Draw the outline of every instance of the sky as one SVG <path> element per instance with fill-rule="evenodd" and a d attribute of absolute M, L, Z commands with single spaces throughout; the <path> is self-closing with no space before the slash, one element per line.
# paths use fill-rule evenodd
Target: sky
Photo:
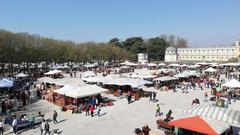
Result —
<path fill-rule="evenodd" d="M 14 32 L 26 32 L 32 34 L 38 34 L 42 36 L 65 40 L 71 40 L 77 42 L 85 42 L 89 41 L 102 42 L 106 42 L 115 37 L 124 40 L 129 37 L 140 36 L 145 39 L 149 38 L 156 37 L 162 34 L 171 34 L 182 37 L 188 40 L 189 46 L 215 46 L 221 45 L 228 46 L 230 45 L 240 38 L 240 0 L 37 0 L 0 0 L 0 29 L 5 29 Z"/>

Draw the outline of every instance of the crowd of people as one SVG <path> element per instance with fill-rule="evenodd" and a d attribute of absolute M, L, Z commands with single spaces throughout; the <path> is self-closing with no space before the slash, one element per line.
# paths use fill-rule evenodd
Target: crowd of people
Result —
<path fill-rule="evenodd" d="M 168 87 L 168 90 L 172 90 L 174 93 L 181 89 L 182 93 L 187 93 L 191 90 L 199 89 L 203 91 L 206 89 L 212 89 L 211 95 L 206 92 L 205 91 L 203 96 L 204 98 L 203 102 L 216 101 L 216 105 L 221 99 L 219 98 L 225 94 L 227 98 L 227 103 L 229 104 L 238 98 L 237 94 L 229 89 L 223 89 L 221 85 L 228 79 L 238 78 L 239 76 L 234 72 L 238 72 L 233 68 L 218 68 L 218 72 L 211 74 L 203 74 L 200 76 L 193 76 L 186 78 L 182 78 L 178 80 L 168 83 L 158 82 L 154 82 L 155 88 L 162 90 L 163 87 Z M 11 97 L 15 97 L 19 104 L 19 108 L 23 108 L 32 102 L 32 94 L 36 94 L 37 99 L 44 99 L 44 94 L 47 93 L 48 87 L 45 83 L 41 83 L 39 86 L 33 85 L 29 82 L 29 88 L 24 88 L 27 89 L 17 92 L 8 94 L 7 98 L 3 98 L 1 102 L 1 115 L 5 116 L 9 113 L 13 112 L 14 105 Z M 77 106 L 72 109 L 72 113 L 76 113 L 80 114 L 85 111 L 85 115 L 93 117 L 96 115 L 99 117 L 101 116 L 102 105 L 98 98 L 92 97 L 90 99 L 80 103 L 73 103 Z M 110 73 L 111 70 L 115 68 L 109 67 L 100 66 L 89 69 L 90 68 L 80 68 L 79 71 L 83 71 L 79 74 L 80 79 L 82 77 L 82 72 L 85 71 L 91 70 L 96 74 L 101 73 L 105 76 Z M 40 125 L 41 130 L 41 134 L 50 134 L 50 126 L 47 120 L 43 120 Z M 156 75 L 156 77 L 167 76 L 165 75 L 172 76 L 178 73 L 181 73 L 189 69 L 180 68 L 168 73 L 160 73 Z M 148 92 L 149 101 L 154 103 L 158 102 L 157 95 L 157 90 Z M 128 68 L 121 68 L 116 74 L 133 73 L 138 67 L 130 67 Z M 30 128 L 35 128 L 35 115 L 31 114 L 27 116 L 30 123 Z M 129 104 L 134 103 L 132 99 L 133 95 L 132 91 L 128 90 L 126 94 L 127 103 Z M 17 128 L 18 122 L 16 116 L 12 116 L 13 122 L 12 121 L 13 132 L 17 134 Z M 155 117 L 161 117 L 163 113 L 160 108 L 160 104 L 156 104 L 156 110 Z M 57 111 L 54 110 L 52 119 L 54 124 L 58 123 L 57 117 L 58 117 Z M 169 110 L 166 114 L 165 120 L 168 121 L 172 119 L 171 115 L 173 110 Z M 70 78 L 77 77 L 77 70 L 70 71 Z M 3 134 L 4 124 L 3 119 L 0 122 L 0 134 Z M 198 97 L 193 100 L 192 104 L 199 104 L 201 103 Z M 145 135 L 149 134 L 146 132 L 148 126 L 144 126 L 142 130 L 143 134 Z M 198 72 L 203 73 L 203 69 L 207 67 L 202 67 L 197 70 Z M 118 89 L 118 95 L 122 95 L 123 90 Z M 62 106 L 62 112 L 67 110 L 66 106 Z M 31 86 L 33 86 L 34 92 L 29 91 Z M 53 95 L 53 104 L 55 99 Z M 224 77 L 220 76 L 224 75 Z"/>

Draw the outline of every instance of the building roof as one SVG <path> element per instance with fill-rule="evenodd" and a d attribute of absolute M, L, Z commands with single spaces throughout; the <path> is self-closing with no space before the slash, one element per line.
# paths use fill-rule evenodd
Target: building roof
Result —
<path fill-rule="evenodd" d="M 174 47 L 171 46 L 167 48 L 166 51 L 174 51 L 178 50 Z"/>

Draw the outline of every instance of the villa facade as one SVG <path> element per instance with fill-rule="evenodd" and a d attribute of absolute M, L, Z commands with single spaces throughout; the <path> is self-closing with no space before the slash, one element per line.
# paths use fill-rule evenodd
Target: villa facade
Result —
<path fill-rule="evenodd" d="M 167 62 L 186 61 L 208 61 L 208 62 L 212 61 L 221 62 L 225 62 L 232 58 L 238 58 L 240 55 L 240 41 L 236 41 L 236 45 L 231 47 L 219 47 L 195 48 L 182 48 L 168 47 L 165 52 L 165 61 Z"/>

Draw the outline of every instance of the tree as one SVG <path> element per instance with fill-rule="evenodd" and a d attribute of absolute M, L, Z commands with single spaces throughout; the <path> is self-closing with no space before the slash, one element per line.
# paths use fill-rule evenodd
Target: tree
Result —
<path fill-rule="evenodd" d="M 179 37 L 178 36 L 175 47 L 180 48 L 186 48 L 187 46 L 187 40 Z"/>
<path fill-rule="evenodd" d="M 122 47 L 122 45 L 119 39 L 115 37 L 116 38 L 114 38 L 109 41 L 109 45 L 110 44 L 114 45 L 118 47 Z"/>
<path fill-rule="evenodd" d="M 130 37 L 132 38 L 128 38 L 121 44 L 123 44 L 123 48 L 124 48 L 128 49 L 126 50 L 129 51 L 135 54 L 140 53 L 142 53 L 146 51 L 146 48 L 144 46 L 144 39 L 143 41 L 142 37 Z"/>
<path fill-rule="evenodd" d="M 170 44 L 165 41 L 167 40 L 163 40 L 165 39 L 158 37 L 154 37 L 156 38 L 151 38 L 147 41 L 146 45 L 146 49 L 148 54 L 149 59 L 152 60 L 162 60 L 160 61 L 164 60 L 165 52 L 166 49 L 169 45 Z"/>

